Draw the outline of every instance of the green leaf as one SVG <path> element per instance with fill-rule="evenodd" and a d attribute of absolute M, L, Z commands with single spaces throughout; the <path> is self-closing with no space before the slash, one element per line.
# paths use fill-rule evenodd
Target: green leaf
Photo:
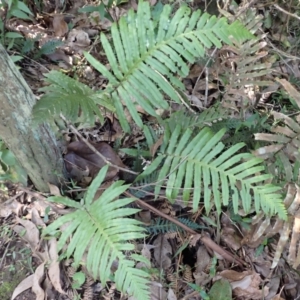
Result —
<path fill-rule="evenodd" d="M 29 16 L 21 10 L 17 9 L 12 9 L 14 10 L 9 11 L 9 14 L 12 16 L 14 16 L 21 19 L 27 20 L 31 20 L 31 17 Z"/>
<path fill-rule="evenodd" d="M 89 188 L 85 196 L 82 204 L 66 198 L 60 198 L 64 204 L 69 204 L 74 207 L 78 208 L 76 211 L 60 217 L 43 230 L 43 236 L 55 233 L 64 224 L 64 229 L 58 241 L 58 251 L 66 246 L 65 254 L 67 258 L 73 256 L 75 269 L 82 261 L 84 252 L 87 251 L 86 266 L 95 279 L 99 277 L 104 285 L 111 275 L 111 266 L 114 260 L 118 260 L 118 269 L 114 272 L 116 285 L 120 290 L 131 295 L 137 299 L 149 299 L 149 274 L 142 270 L 135 268 L 135 261 L 146 261 L 146 259 L 137 254 L 130 257 L 129 253 L 122 252 L 135 250 L 131 240 L 144 238 L 144 230 L 141 223 L 133 218 L 127 218 L 140 210 L 127 207 L 135 199 L 127 198 L 118 199 L 121 194 L 128 189 L 129 185 L 122 185 L 121 181 L 114 182 L 111 186 L 106 189 L 99 198 L 93 201 L 94 196 L 97 189 L 106 175 L 107 167 L 103 167 Z M 59 197 L 51 197 L 53 200 L 58 201 Z M 65 242 L 70 239 L 70 244 Z"/>
<path fill-rule="evenodd" d="M 277 214 L 281 219 L 286 219 L 286 210 L 279 193 L 280 187 L 265 184 L 265 180 L 269 179 L 270 175 L 261 173 L 265 170 L 261 160 L 248 153 L 240 153 L 240 149 L 245 145 L 240 143 L 229 148 L 224 152 L 224 144 L 220 142 L 226 130 L 224 129 L 215 134 L 207 128 L 202 129 L 195 137 L 190 129 L 185 129 L 178 123 L 175 128 L 166 126 L 164 141 L 160 148 L 161 153 L 143 173 L 137 178 L 143 178 L 158 169 L 159 173 L 155 190 L 157 197 L 163 186 L 167 186 L 165 192 L 168 199 L 174 202 L 183 186 L 183 200 L 188 201 L 191 194 L 193 195 L 193 210 L 197 211 L 200 199 L 203 197 L 206 211 L 208 213 L 214 204 L 219 214 L 221 211 L 221 205 L 228 205 L 231 199 L 232 200 L 234 211 L 237 214 L 240 203 L 247 213 L 253 206 L 258 214 L 262 210 L 269 215 Z M 162 167 L 158 168 L 162 163 Z"/>
<path fill-rule="evenodd" d="M 227 280 L 221 279 L 217 281 L 216 281 L 211 288 L 208 294 L 210 299 L 211 300 L 232 300 L 232 291 L 230 283 Z"/>
<path fill-rule="evenodd" d="M 22 34 L 15 32 L 7 32 L 5 35 L 6 38 L 24 38 Z"/>

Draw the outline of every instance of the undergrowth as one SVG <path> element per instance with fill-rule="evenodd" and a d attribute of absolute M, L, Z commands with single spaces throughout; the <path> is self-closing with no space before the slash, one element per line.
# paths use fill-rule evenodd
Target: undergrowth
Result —
<path fill-rule="evenodd" d="M 138 211 L 127 207 L 134 199 L 119 199 L 120 195 L 128 189 L 134 194 L 134 187 L 148 185 L 137 197 L 142 198 L 150 192 L 157 197 L 162 194 L 172 203 L 180 196 L 185 203 L 191 202 L 194 212 L 203 203 L 207 215 L 213 207 L 220 215 L 222 207 L 231 204 L 235 215 L 241 207 L 247 214 L 254 210 L 258 213 L 262 211 L 269 216 L 277 214 L 282 220 L 288 218 L 282 200 L 281 187 L 272 184 L 272 175 L 266 173 L 263 160 L 244 150 L 246 142 L 249 150 L 253 145 L 243 138 L 245 128 L 253 130 L 253 134 L 259 130 L 267 130 L 269 125 L 255 114 L 251 120 L 235 121 L 230 116 L 228 107 L 214 106 L 196 114 L 184 93 L 185 89 L 181 79 L 188 75 L 190 64 L 206 56 L 211 47 L 221 48 L 224 43 L 244 52 L 249 55 L 261 47 L 261 36 L 254 36 L 257 26 L 252 21 L 250 12 L 244 23 L 247 28 L 238 21 L 229 24 L 226 18 L 217 18 L 198 10 L 193 12 L 184 5 L 173 14 L 170 5 L 165 5 L 157 22 L 152 17 L 152 12 L 148 2 L 140 1 L 136 13 L 132 10 L 111 27 L 111 42 L 105 34 L 101 33 L 101 42 L 111 69 L 108 69 L 90 54 L 85 52 L 85 59 L 109 81 L 104 90 L 95 91 L 83 84 L 57 71 L 52 71 L 46 75 L 46 81 L 49 85 L 41 89 L 45 94 L 34 108 L 35 122 L 40 123 L 46 120 L 54 124 L 61 114 L 72 123 L 78 123 L 78 116 L 93 124 L 98 117 L 103 122 L 103 111 L 107 110 L 116 114 L 124 132 L 130 133 L 132 126 L 124 112 L 128 112 L 134 123 L 143 131 L 146 141 L 141 150 L 151 161 L 131 187 L 119 181 L 115 183 L 93 202 L 94 194 L 105 176 L 106 168 L 103 168 L 86 193 L 81 204 L 70 199 L 57 197 L 48 199 L 76 208 L 75 212 L 58 218 L 44 230 L 44 235 L 59 235 L 58 250 L 63 250 L 63 256 L 74 257 L 75 265 L 82 263 L 82 256 L 87 251 L 86 265 L 95 278 L 100 278 L 104 283 L 111 275 L 110 267 L 114 260 L 119 260 L 119 268 L 113 275 L 118 289 L 138 299 L 147 299 L 149 295 L 149 275 L 145 270 L 135 268 L 137 262 L 149 263 L 144 257 L 133 253 L 134 247 L 128 241 L 144 237 L 145 233 L 141 223 L 129 217 Z M 257 72 L 249 73 L 249 65 L 257 63 L 257 59 L 249 58 L 237 65 L 245 81 L 249 75 L 255 85 L 259 77 L 267 73 L 267 66 L 259 63 Z M 157 134 L 145 123 L 138 106 L 154 118 L 162 130 Z M 138 149 L 122 149 L 125 153 L 135 156 L 141 155 Z M 246 83 L 233 78 L 231 91 Z M 180 112 L 172 112 L 169 103 L 174 102 L 181 106 Z M 157 113 L 158 109 L 171 112 L 166 119 Z M 162 225 L 169 226 L 161 223 L 152 228 L 157 232 L 164 232 Z M 236 101 L 232 93 L 227 93 L 227 104 Z M 155 153 L 150 152 L 160 138 L 161 142 Z M 64 224 L 68 224 L 67 229 L 61 234 L 58 229 Z M 65 243 L 72 234 L 72 240 L 64 250 Z M 296 134 L 299 128 L 292 122 Z"/>

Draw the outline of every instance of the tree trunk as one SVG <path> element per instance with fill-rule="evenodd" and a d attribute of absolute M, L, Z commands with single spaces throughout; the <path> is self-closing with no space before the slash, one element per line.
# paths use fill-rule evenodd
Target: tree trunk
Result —
<path fill-rule="evenodd" d="M 59 185 L 59 178 L 63 176 L 63 160 L 53 133 L 47 125 L 42 125 L 33 127 L 31 123 L 32 109 L 36 101 L 35 97 L 29 87 L 1 44 L 0 45 L 0 137 L 16 157 L 20 164 L 26 171 L 31 180 L 37 189 L 44 192 L 49 191 L 48 183 Z"/>

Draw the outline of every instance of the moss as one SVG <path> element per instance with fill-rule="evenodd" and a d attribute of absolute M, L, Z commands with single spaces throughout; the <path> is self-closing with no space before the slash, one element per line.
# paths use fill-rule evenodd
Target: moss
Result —
<path fill-rule="evenodd" d="M 18 284 L 25 278 L 25 275 L 23 274 L 15 274 L 10 276 L 9 281 L 3 281 L 4 277 L 7 280 L 6 276 L 3 271 L 0 274 L 1 281 L 0 288 L 0 299 L 3 300 L 10 300 L 13 293 Z"/>

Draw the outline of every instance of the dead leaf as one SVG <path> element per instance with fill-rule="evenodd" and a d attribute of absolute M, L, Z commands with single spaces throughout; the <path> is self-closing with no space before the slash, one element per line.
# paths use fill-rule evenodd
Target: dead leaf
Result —
<path fill-rule="evenodd" d="M 292 84 L 285 79 L 282 79 L 276 78 L 276 81 L 280 83 L 284 88 L 289 95 L 290 97 L 294 99 L 299 109 L 300 107 L 300 94 Z"/>
<path fill-rule="evenodd" d="M 45 223 L 44 222 L 41 218 L 39 214 L 37 209 L 34 206 L 31 210 L 31 219 L 33 223 L 37 226 L 46 227 Z"/>
<path fill-rule="evenodd" d="M 21 281 L 15 289 L 11 298 L 11 300 L 13 300 L 19 295 L 26 290 L 32 287 L 33 286 L 34 274 L 33 274 L 29 276 L 28 277 Z"/>
<path fill-rule="evenodd" d="M 65 21 L 64 19 L 64 15 L 55 15 L 52 22 L 53 27 L 55 36 L 59 37 L 63 37 L 68 31 L 68 25 Z"/>
<path fill-rule="evenodd" d="M 36 300 L 44 300 L 45 296 L 44 290 L 41 288 L 40 284 L 44 278 L 44 268 L 45 262 L 44 262 L 40 265 L 39 265 L 35 271 L 33 279 L 32 291 L 36 294 Z"/>
<path fill-rule="evenodd" d="M 84 50 L 88 50 L 89 45 L 90 47 L 91 41 L 88 35 L 85 31 L 82 30 L 72 29 L 69 33 L 67 41 L 68 45 L 73 51 L 77 53 L 82 54 Z"/>
<path fill-rule="evenodd" d="M 238 272 L 233 270 L 225 270 L 223 271 L 218 275 L 225 279 L 231 282 L 236 281 L 240 281 L 244 279 L 244 278 L 250 274 L 251 274 L 251 271 Z"/>
<path fill-rule="evenodd" d="M 60 279 L 60 271 L 58 259 L 57 248 L 57 242 L 55 238 L 53 238 L 48 242 L 49 246 L 49 254 L 51 262 L 48 270 L 48 274 L 51 282 L 56 290 L 60 293 L 62 294 L 66 294 L 62 288 L 61 286 Z"/>
<path fill-rule="evenodd" d="M 154 257 L 159 267 L 160 267 L 165 270 L 166 269 L 168 269 L 171 265 L 171 260 L 169 256 L 170 256 L 172 252 L 172 248 L 169 242 L 165 236 L 161 234 L 154 240 L 153 245 L 157 247 L 154 248 Z"/>
<path fill-rule="evenodd" d="M 71 175 L 74 180 L 79 179 L 75 177 L 78 176 L 78 172 L 88 172 L 88 176 L 94 178 L 98 173 L 101 168 L 107 163 L 103 160 L 82 141 L 77 141 L 69 144 L 67 148 L 68 152 L 64 158 L 67 172 Z M 126 168 L 122 161 L 112 148 L 108 144 L 104 142 L 96 143 L 88 142 L 101 154 L 110 162 L 115 165 L 121 167 Z M 118 170 L 113 167 L 109 167 L 108 171 L 106 175 L 105 180 L 111 179 L 118 174 Z"/>
<path fill-rule="evenodd" d="M 50 190 L 50 194 L 56 196 L 61 196 L 61 195 L 60 191 L 58 187 L 52 184 L 48 183 L 49 188 Z"/>
<path fill-rule="evenodd" d="M 206 269 L 210 263 L 211 262 L 211 258 L 207 251 L 206 247 L 204 245 L 200 245 L 197 251 L 197 260 L 195 264 L 196 272 L 195 270 L 196 275 L 197 273 L 201 273 L 202 271 L 206 270 Z"/>
<path fill-rule="evenodd" d="M 265 286 L 261 289 L 260 287 L 262 283 L 262 279 L 259 274 L 251 271 L 238 272 L 231 270 L 225 270 L 220 273 L 216 276 L 215 280 L 219 279 L 220 277 L 225 279 L 229 281 L 231 285 L 233 290 L 233 294 L 237 299 L 254 300 L 259 300 L 267 296 L 269 292 L 269 288 Z"/>
<path fill-rule="evenodd" d="M 39 231 L 34 223 L 28 220 L 24 220 L 17 217 L 16 218 L 17 222 L 21 224 L 22 226 L 17 225 L 13 227 L 13 230 L 20 235 L 20 237 L 29 243 L 30 247 L 33 252 L 36 252 L 40 240 L 39 235 Z"/>
<path fill-rule="evenodd" d="M 16 200 L 11 200 L 9 199 L 0 205 L 0 217 L 5 218 L 9 217 L 12 213 L 15 213 L 17 216 L 19 213 L 19 212 L 23 205 L 22 205 Z"/>
<path fill-rule="evenodd" d="M 71 56 L 66 55 L 64 51 L 61 49 L 56 49 L 54 53 L 49 54 L 45 55 L 50 59 L 55 62 L 60 60 L 65 62 L 69 67 L 73 65 L 73 60 Z"/>
<path fill-rule="evenodd" d="M 167 300 L 177 300 L 177 298 L 173 290 L 174 289 L 169 288 L 167 298 Z"/>
<path fill-rule="evenodd" d="M 164 135 L 161 135 L 159 139 L 151 146 L 150 151 L 152 157 L 154 157 L 156 153 L 158 148 L 162 145 L 164 137 Z"/>

